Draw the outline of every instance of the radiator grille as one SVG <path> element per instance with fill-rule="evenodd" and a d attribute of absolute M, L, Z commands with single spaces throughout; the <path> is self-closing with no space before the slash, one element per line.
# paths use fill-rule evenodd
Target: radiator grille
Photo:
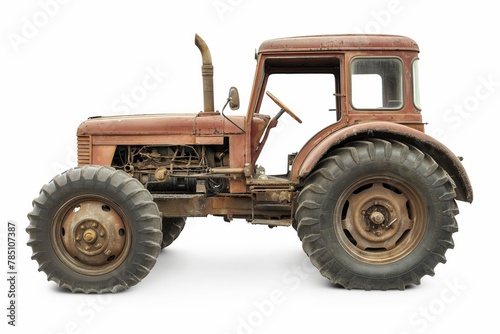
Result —
<path fill-rule="evenodd" d="M 77 136 L 78 161 L 78 166 L 89 165 L 91 164 L 91 143 L 90 136 Z"/>

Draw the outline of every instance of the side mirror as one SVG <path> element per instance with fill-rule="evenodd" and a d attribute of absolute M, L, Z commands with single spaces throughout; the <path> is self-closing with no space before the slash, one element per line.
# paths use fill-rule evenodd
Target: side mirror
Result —
<path fill-rule="evenodd" d="M 229 91 L 228 100 L 229 106 L 231 110 L 238 110 L 240 106 L 239 93 L 236 87 L 231 87 Z"/>

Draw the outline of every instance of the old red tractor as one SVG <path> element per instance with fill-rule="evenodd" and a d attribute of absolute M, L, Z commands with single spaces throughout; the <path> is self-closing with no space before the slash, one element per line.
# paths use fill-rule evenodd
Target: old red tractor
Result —
<path fill-rule="evenodd" d="M 154 266 L 161 249 L 173 242 L 182 231 L 187 217 L 219 216 L 228 221 L 239 219 L 270 226 L 291 226 L 296 229 L 304 250 L 321 273 L 333 283 L 349 289 L 404 289 L 407 285 L 418 284 L 424 275 L 433 275 L 435 266 L 446 261 L 445 252 L 454 245 L 452 235 L 458 229 L 455 217 L 458 213 L 456 201 L 473 202 L 472 186 L 460 159 L 441 143 L 424 133 L 418 86 L 418 45 L 408 37 L 388 35 L 327 35 L 274 39 L 263 42 L 258 50 L 255 76 L 246 115 L 225 115 L 224 108 L 239 109 L 238 91 L 232 87 L 222 112 L 214 109 L 213 70 L 210 50 L 197 34 L 194 40 L 202 55 L 204 111 L 191 114 L 163 114 L 92 117 L 82 123 L 77 130 L 78 166 L 56 176 L 42 188 L 29 215 L 29 243 L 40 270 L 61 287 L 77 292 L 114 292 L 127 289 L 142 280 Z M 302 123 L 299 117 L 312 113 L 322 129 L 308 134 L 308 140 L 287 156 L 285 173 L 268 175 L 258 161 L 281 116 Z M 326 101 L 323 110 L 293 110 L 268 90 L 283 78 L 285 82 L 303 83 L 317 94 L 310 102 Z M 260 112 L 268 101 L 274 101 L 276 109 L 272 117 Z M 294 137 L 294 133 L 284 131 L 276 135 Z"/>

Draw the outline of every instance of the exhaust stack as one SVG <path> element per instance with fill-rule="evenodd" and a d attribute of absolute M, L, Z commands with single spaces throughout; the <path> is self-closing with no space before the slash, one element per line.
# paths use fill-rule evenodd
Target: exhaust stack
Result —
<path fill-rule="evenodd" d="M 208 47 L 204 40 L 197 34 L 195 34 L 195 44 L 199 49 L 201 53 L 203 66 L 202 64 L 203 90 L 204 108 L 204 112 L 215 112 L 214 103 L 213 78 L 213 71 L 212 60 L 210 52 Z"/>

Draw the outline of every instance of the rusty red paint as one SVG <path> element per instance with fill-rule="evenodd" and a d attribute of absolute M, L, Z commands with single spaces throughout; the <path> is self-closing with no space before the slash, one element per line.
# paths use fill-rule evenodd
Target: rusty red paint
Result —
<path fill-rule="evenodd" d="M 35 258 L 50 278 L 73 291 L 94 292 L 118 291 L 136 283 L 149 272 L 160 249 L 171 243 L 183 228 L 186 217 L 221 216 L 227 221 L 240 218 L 255 224 L 295 227 L 312 262 L 333 282 L 350 288 L 381 289 L 403 288 L 410 284 L 418 284 L 423 275 L 431 273 L 438 260 L 444 262 L 444 252 L 453 245 L 451 234 L 457 230 L 454 216 L 458 211 L 455 200 L 473 202 L 472 186 L 461 162 L 445 145 L 425 133 L 421 112 L 414 96 L 413 64 L 417 61 L 419 49 L 414 40 L 403 36 L 375 35 L 325 35 L 274 39 L 263 42 L 258 50 L 255 76 L 246 116 L 228 116 L 214 110 L 212 58 L 206 43 L 196 34 L 195 42 L 202 55 L 204 111 L 191 114 L 133 115 L 89 118 L 77 130 L 78 158 L 79 167 L 59 175 L 44 188 L 33 204 L 28 231 Z M 267 176 L 264 169 L 256 165 L 257 157 L 281 115 L 287 113 L 300 123 L 300 112 L 297 116 L 277 98 L 268 94 L 281 110 L 272 117 L 259 113 L 268 79 L 274 73 L 318 73 L 334 75 L 336 118 L 317 133 L 311 133 L 309 141 L 287 157 L 287 174 Z M 361 106 L 353 102 L 354 74 L 373 74 L 381 76 L 380 105 Z M 237 92 L 233 87 L 227 101 L 232 109 L 239 104 Z M 357 64 L 379 66 L 375 72 L 357 72 Z M 335 258 L 341 252 L 342 262 Z"/>

